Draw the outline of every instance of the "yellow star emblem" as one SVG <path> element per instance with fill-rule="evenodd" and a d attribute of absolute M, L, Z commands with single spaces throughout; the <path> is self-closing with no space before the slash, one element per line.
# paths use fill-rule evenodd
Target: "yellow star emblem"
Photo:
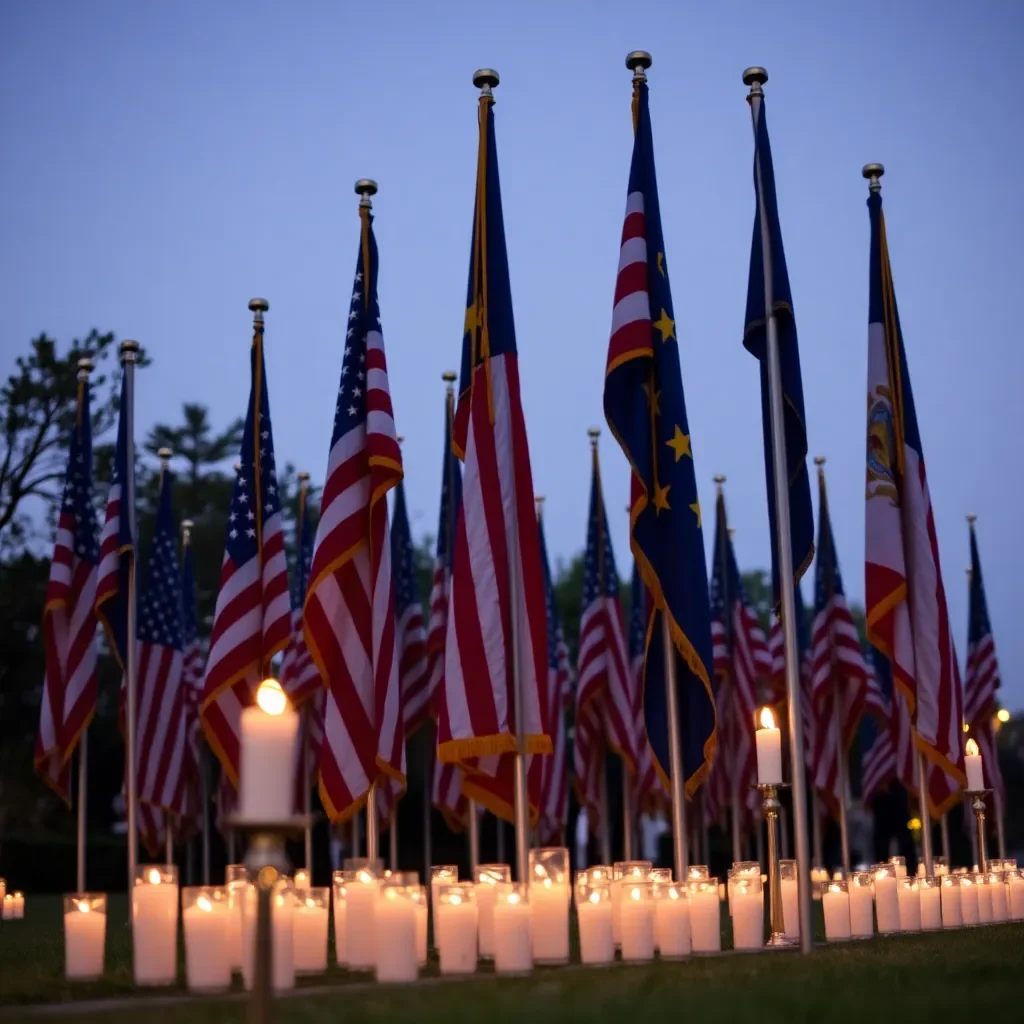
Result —
<path fill-rule="evenodd" d="M 675 425 L 674 432 L 674 436 L 669 440 L 664 443 L 674 450 L 676 463 L 685 455 L 692 458 L 692 453 L 690 445 L 690 435 L 683 433 L 679 425 Z"/>
<path fill-rule="evenodd" d="M 690 508 L 695 514 L 697 518 L 697 527 L 698 529 L 702 528 L 702 516 L 699 501 L 690 504 Z"/>
<path fill-rule="evenodd" d="M 654 393 L 653 405 L 655 415 L 660 415 L 660 411 L 659 402 L 662 391 L 658 388 Z M 647 397 L 649 404 L 651 401 L 651 392 L 652 386 L 650 382 L 641 385 Z"/>
<path fill-rule="evenodd" d="M 667 499 L 667 495 L 671 485 L 659 486 L 656 483 L 654 491 L 653 502 L 656 516 L 662 510 L 669 510 L 670 507 Z"/>
<path fill-rule="evenodd" d="M 651 325 L 655 328 L 660 331 L 663 343 L 675 337 L 674 327 L 675 323 L 668 315 L 666 311 L 662 308 L 660 318 Z"/>
<path fill-rule="evenodd" d="M 466 308 L 464 328 L 464 333 L 472 333 L 478 325 L 478 313 L 476 304 L 475 303 Z"/>
<path fill-rule="evenodd" d="M 664 258 L 664 253 L 659 251 L 657 255 L 656 262 L 657 268 L 662 277 L 666 276 L 665 275 Z"/>

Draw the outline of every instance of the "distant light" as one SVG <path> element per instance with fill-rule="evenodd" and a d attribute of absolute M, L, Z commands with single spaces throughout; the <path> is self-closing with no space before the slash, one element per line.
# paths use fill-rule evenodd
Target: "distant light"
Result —
<path fill-rule="evenodd" d="M 964 733 L 968 733 L 970 729 L 970 727 L 968 723 L 964 722 L 962 728 L 962 729 Z"/>
<path fill-rule="evenodd" d="M 913 832 L 920 831 L 922 827 L 922 823 L 921 819 L 917 817 L 912 817 L 907 823 L 907 829 Z"/>
<path fill-rule="evenodd" d="M 1002 708 L 997 711 L 996 716 L 999 722 L 1004 724 L 1010 721 L 1011 716 L 1009 710 Z"/>

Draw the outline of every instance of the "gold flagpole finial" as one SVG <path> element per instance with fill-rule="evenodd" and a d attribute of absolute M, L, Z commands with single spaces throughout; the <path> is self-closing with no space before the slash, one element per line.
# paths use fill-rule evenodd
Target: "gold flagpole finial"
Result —
<path fill-rule="evenodd" d="M 457 374 L 453 371 L 448 370 L 442 373 L 441 377 L 447 386 L 448 390 L 454 390 L 454 385 L 457 379 Z"/>
<path fill-rule="evenodd" d="M 545 496 L 541 495 L 535 495 L 535 504 L 536 512 L 539 519 L 543 505 L 545 501 Z"/>
<path fill-rule="evenodd" d="M 301 488 L 306 488 L 310 479 L 310 473 L 301 470 L 297 475 L 297 479 Z"/>
<path fill-rule="evenodd" d="M 253 313 L 254 324 L 263 324 L 263 314 L 269 310 L 269 302 L 263 298 L 256 297 L 249 301 L 248 307 Z"/>
<path fill-rule="evenodd" d="M 83 357 L 78 360 L 77 367 L 77 379 L 80 381 L 87 381 L 94 367 L 93 361 L 87 357 Z"/>
<path fill-rule="evenodd" d="M 183 546 L 189 546 L 191 539 L 191 534 L 194 527 L 194 522 L 190 519 L 185 519 L 181 523 L 182 539 Z"/>
<path fill-rule="evenodd" d="M 826 462 L 826 458 L 823 456 L 816 456 L 814 459 L 814 463 L 818 470 L 819 479 L 824 477 L 824 466 Z"/>
<path fill-rule="evenodd" d="M 377 193 L 378 187 L 376 181 L 368 178 L 363 178 L 356 181 L 354 188 L 355 193 L 360 196 L 359 207 L 372 208 L 371 197 Z"/>
<path fill-rule="evenodd" d="M 633 80 L 641 82 L 647 80 L 646 71 L 652 64 L 652 58 L 649 52 L 641 50 L 635 50 L 626 55 L 625 64 L 628 69 L 633 72 Z"/>
<path fill-rule="evenodd" d="M 765 68 L 758 66 L 752 66 L 744 70 L 742 77 L 743 83 L 749 87 L 750 91 L 747 98 L 749 101 L 755 97 L 763 99 L 763 86 L 768 80 L 768 74 Z"/>
<path fill-rule="evenodd" d="M 878 162 L 865 164 L 862 168 L 862 176 L 869 181 L 869 191 L 872 193 L 878 193 L 881 189 L 880 179 L 884 175 L 885 171 L 884 165 Z"/>
<path fill-rule="evenodd" d="M 474 72 L 472 80 L 474 85 L 481 91 L 481 96 L 491 96 L 495 87 L 500 83 L 500 78 L 496 70 L 489 68 L 482 68 Z"/>
<path fill-rule="evenodd" d="M 161 461 L 161 471 L 162 473 L 166 471 L 168 467 L 170 459 L 173 457 L 173 451 L 168 447 L 161 447 L 158 451 L 158 456 Z"/>
<path fill-rule="evenodd" d="M 716 474 L 714 477 L 714 481 L 717 487 L 718 493 L 722 492 L 724 483 L 726 482 L 726 476 L 723 474 Z"/>
<path fill-rule="evenodd" d="M 120 350 L 122 363 L 136 362 L 140 346 L 139 342 L 132 340 L 124 340 L 120 346 Z"/>
<path fill-rule="evenodd" d="M 587 433 L 591 444 L 594 449 L 597 449 L 598 441 L 600 434 L 600 428 L 596 427 L 589 427 Z"/>

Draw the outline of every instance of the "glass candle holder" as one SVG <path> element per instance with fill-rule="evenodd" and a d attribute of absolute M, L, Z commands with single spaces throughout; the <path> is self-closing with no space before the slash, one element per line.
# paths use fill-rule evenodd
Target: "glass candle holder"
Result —
<path fill-rule="evenodd" d="M 654 922 L 655 912 L 653 894 L 653 883 L 647 880 L 629 880 L 620 880 L 621 891 L 620 898 L 620 927 L 622 960 L 628 962 L 644 962 L 652 960 L 654 956 Z"/>
<path fill-rule="evenodd" d="M 894 869 L 896 878 L 899 879 L 907 877 L 907 869 L 906 858 L 903 856 L 893 856 L 889 858 L 888 863 L 892 865 Z"/>
<path fill-rule="evenodd" d="M 230 987 L 232 968 L 228 941 L 230 910 L 226 889 L 210 886 L 190 886 L 182 889 L 182 909 L 187 985 L 191 992 L 210 992 L 225 991 Z"/>
<path fill-rule="evenodd" d="M 718 952 L 721 948 L 721 916 L 718 878 L 714 876 L 707 879 L 687 881 L 686 886 L 690 901 L 691 944 L 693 952 Z"/>
<path fill-rule="evenodd" d="M 22 891 L 14 891 L 13 896 L 13 919 L 20 920 L 24 918 L 25 912 L 25 897 Z"/>
<path fill-rule="evenodd" d="M 385 879 L 381 886 L 376 915 L 376 935 L 375 974 L 377 981 L 409 983 L 416 980 L 418 973 L 417 942 L 417 911 L 413 896 L 415 890 L 403 884 L 401 879 Z"/>
<path fill-rule="evenodd" d="M 1010 868 L 1005 871 L 1009 915 L 1011 920 L 1024 920 L 1024 877 L 1018 868 Z"/>
<path fill-rule="evenodd" d="M 656 885 L 671 883 L 673 880 L 671 868 L 661 867 L 652 867 L 649 876 L 649 880 Z"/>
<path fill-rule="evenodd" d="M 498 886 L 511 881 L 511 873 L 509 865 L 501 864 L 486 864 L 477 866 L 475 881 L 479 922 L 479 958 L 491 960 L 494 956 L 494 922 L 493 913 L 497 896 Z"/>
<path fill-rule="evenodd" d="M 476 972 L 478 959 L 477 944 L 478 916 L 474 887 L 469 884 L 452 884 L 440 883 L 437 888 L 435 910 L 436 941 L 439 953 L 440 973 L 449 975 L 470 974 Z"/>
<path fill-rule="evenodd" d="M 9 893 L 4 895 L 2 902 L 2 920 L 14 920 L 14 895 Z"/>
<path fill-rule="evenodd" d="M 539 848 L 529 850 L 530 904 L 531 908 L 533 961 L 538 964 L 554 965 L 569 963 L 569 908 L 571 900 L 568 848 Z"/>
<path fill-rule="evenodd" d="M 937 930 L 942 928 L 941 897 L 941 877 L 927 876 L 917 879 L 920 904 L 921 930 Z"/>
<path fill-rule="evenodd" d="M 92 980 L 102 976 L 104 967 L 107 898 L 105 894 L 80 893 L 64 895 L 65 974 L 69 981 Z"/>
<path fill-rule="evenodd" d="M 779 859 L 779 866 L 781 889 L 781 900 L 783 909 L 784 935 L 791 939 L 800 939 L 800 926 L 797 861 L 793 859 Z"/>
<path fill-rule="evenodd" d="M 965 873 L 959 876 L 960 888 L 961 922 L 963 926 L 971 926 L 979 924 L 980 919 L 979 910 L 978 887 L 974 874 Z"/>
<path fill-rule="evenodd" d="M 177 971 L 177 931 L 179 894 L 177 868 L 173 865 L 138 865 L 132 891 L 132 927 L 133 969 L 135 984 L 142 986 L 165 985 L 175 983 Z"/>
<path fill-rule="evenodd" d="M 992 921 L 998 923 L 1010 920 L 1007 878 L 1006 870 L 993 870 L 988 873 L 988 887 L 991 893 Z"/>
<path fill-rule="evenodd" d="M 614 866 L 604 865 L 593 865 L 587 868 L 577 871 L 576 877 L 578 882 L 583 875 L 583 881 L 588 881 L 596 884 L 603 882 L 610 884 L 615 878 L 615 870 Z"/>
<path fill-rule="evenodd" d="M 227 942 L 228 958 L 233 972 L 241 972 L 242 962 L 243 895 L 248 884 L 248 871 L 244 864 L 227 864 L 225 874 L 225 885 L 228 907 L 228 929 Z"/>
<path fill-rule="evenodd" d="M 335 870 L 332 875 L 332 905 L 336 964 L 341 967 L 348 967 L 347 936 L 347 888 L 345 882 L 345 875 L 343 870 Z"/>
<path fill-rule="evenodd" d="M 959 927 L 963 924 L 961 912 L 961 893 L 960 876 L 946 874 L 939 879 L 941 916 L 943 928 Z"/>
<path fill-rule="evenodd" d="M 873 879 L 871 872 L 865 871 L 852 872 L 848 885 L 848 890 L 851 931 L 851 937 L 858 938 L 871 937 L 874 933 L 874 916 Z"/>
<path fill-rule="evenodd" d="M 710 878 L 708 865 L 690 865 L 687 871 L 687 881 L 705 880 Z"/>
<path fill-rule="evenodd" d="M 0 900 L 1 902 L 6 895 L 7 885 L 5 878 L 0 877 Z"/>
<path fill-rule="evenodd" d="M 577 921 L 581 963 L 588 965 L 608 964 L 614 961 L 615 947 L 612 926 L 611 886 L 609 881 L 603 880 L 592 882 L 579 878 L 580 872 L 577 877 L 576 898 Z"/>
<path fill-rule="evenodd" d="M 849 889 L 848 883 L 844 880 L 834 880 L 820 885 L 826 938 L 829 942 L 849 940 L 852 936 Z"/>
<path fill-rule="evenodd" d="M 310 887 L 303 889 L 296 888 L 293 915 L 293 953 L 296 975 L 322 974 L 327 968 L 327 948 L 331 894 L 329 887 Z"/>
<path fill-rule="evenodd" d="M 917 877 L 904 877 L 897 879 L 898 904 L 900 931 L 906 932 L 921 931 L 921 911 L 920 892 Z"/>
<path fill-rule="evenodd" d="M 494 964 L 496 973 L 506 975 L 520 975 L 530 973 L 533 964 L 531 930 L 530 887 L 523 883 L 502 883 L 498 888 L 494 911 Z"/>
<path fill-rule="evenodd" d="M 732 907 L 733 945 L 735 949 L 758 949 L 764 946 L 764 912 L 763 889 L 759 868 L 756 874 L 747 872 L 735 876 L 731 881 L 732 891 Z"/>
<path fill-rule="evenodd" d="M 346 908 L 347 958 L 349 970 L 368 971 L 375 969 L 376 945 L 374 929 L 375 917 L 383 868 L 381 860 L 374 858 L 351 858 L 344 861 L 344 881 L 347 892 Z"/>
<path fill-rule="evenodd" d="M 623 883 L 645 881 L 649 879 L 650 872 L 653 866 L 650 861 L 625 861 L 614 863 L 612 871 L 613 884 L 611 890 L 614 940 L 617 947 L 621 945 L 620 911 Z"/>
<path fill-rule="evenodd" d="M 428 936 L 428 899 L 426 886 L 417 884 L 406 886 L 405 890 L 411 903 L 413 904 L 415 920 L 416 955 L 417 967 L 424 967 L 427 962 Z"/>
<path fill-rule="evenodd" d="M 308 870 L 304 869 L 297 869 L 293 872 L 292 879 L 296 892 L 303 890 L 308 889 L 310 885 L 310 874 Z"/>
<path fill-rule="evenodd" d="M 430 902 L 430 911 L 433 924 L 431 939 L 432 947 L 437 948 L 437 895 L 440 884 L 453 884 L 458 882 L 458 865 L 435 865 L 430 868 L 429 890 Z"/>
<path fill-rule="evenodd" d="M 933 873 L 935 877 L 940 877 L 949 874 L 949 869 L 948 858 L 944 856 L 938 855 L 933 858 Z"/>
<path fill-rule="evenodd" d="M 727 872 L 727 896 L 730 915 L 732 914 L 732 905 L 736 882 L 740 879 L 756 877 L 760 880 L 761 876 L 760 863 L 755 861 L 734 862 Z"/>
<path fill-rule="evenodd" d="M 872 865 L 873 884 L 878 933 L 885 934 L 900 931 L 900 919 L 896 871 L 895 866 L 891 862 Z"/>
<path fill-rule="evenodd" d="M 974 879 L 978 908 L 978 923 L 985 924 L 993 922 L 993 907 L 992 888 L 989 883 L 989 878 L 985 873 L 974 873 Z"/>
<path fill-rule="evenodd" d="M 655 910 L 655 943 L 662 960 L 673 960 L 685 958 L 691 951 L 690 899 L 688 891 L 684 884 L 669 883 L 654 886 Z"/>

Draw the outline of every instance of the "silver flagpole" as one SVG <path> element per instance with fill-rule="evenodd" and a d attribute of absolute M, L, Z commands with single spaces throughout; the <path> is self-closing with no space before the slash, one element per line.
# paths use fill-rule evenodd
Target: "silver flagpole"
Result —
<path fill-rule="evenodd" d="M 126 447 L 125 514 L 128 518 L 130 535 L 133 543 L 131 572 L 129 573 L 126 618 L 125 684 L 126 690 L 126 750 L 125 757 L 128 875 L 128 892 L 130 896 L 134 884 L 138 858 L 137 835 L 136 722 L 137 714 L 136 588 L 135 565 L 137 543 L 134 462 L 134 377 L 135 365 L 140 347 L 137 341 L 125 340 L 120 347 L 124 371 L 124 399 L 126 407 Z"/>
<path fill-rule="evenodd" d="M 389 867 L 392 872 L 398 872 L 398 837 L 397 814 L 397 808 L 393 807 L 390 812 L 389 819 Z"/>
<path fill-rule="evenodd" d="M 312 842 L 311 787 L 310 778 L 312 770 L 311 757 L 311 730 L 312 716 L 308 697 L 301 710 L 300 740 L 301 744 L 300 782 L 302 795 L 302 812 L 305 818 L 304 841 L 305 866 L 312 885 Z M 306 520 L 305 513 L 310 476 L 309 472 L 301 471 L 296 475 L 299 485 L 297 531 L 297 555 L 299 559 L 304 559 L 303 550 L 306 538 L 299 535 L 298 530 L 303 529 Z M 300 594 L 300 600 L 304 600 L 306 594 Z"/>
<path fill-rule="evenodd" d="M 78 774 L 77 827 L 76 870 L 77 892 L 84 893 L 86 889 L 87 803 L 88 779 L 87 728 L 82 730 L 78 745 Z M 93 368 L 92 360 L 83 358 L 78 361 L 78 379 L 86 391 L 89 387 L 89 376 Z"/>
<path fill-rule="evenodd" d="M 632 777 L 625 763 L 622 761 L 622 799 L 623 821 L 623 860 L 628 861 L 633 860 L 634 819 L 632 793 Z"/>
<path fill-rule="evenodd" d="M 764 274 L 766 327 L 776 525 L 785 656 L 789 732 L 792 739 L 790 750 L 800 919 L 801 952 L 808 953 L 813 949 L 812 906 L 807 825 L 806 787 L 803 766 L 803 738 L 799 673 L 799 653 L 796 635 L 793 558 L 791 543 L 788 474 L 784 436 L 784 404 L 776 318 L 773 311 L 774 293 L 771 241 L 766 211 L 762 199 L 763 185 L 760 161 L 756 160 L 755 169 L 758 185 L 758 212 L 760 220 Z M 757 125 L 763 98 L 762 86 L 769 79 L 764 68 L 752 67 L 743 72 L 743 83 L 751 88 L 748 96 L 755 136 L 755 158 Z"/>
<path fill-rule="evenodd" d="M 811 801 L 812 805 L 812 847 L 815 866 L 824 866 L 824 853 L 822 827 L 822 811 L 820 798 L 817 791 L 812 787 Z"/>
<path fill-rule="evenodd" d="M 479 842 L 479 824 L 480 814 L 477 806 L 473 801 L 469 801 L 468 812 L 468 822 L 467 826 L 469 855 L 470 875 L 471 879 L 475 879 L 477 868 L 480 862 Z"/>
<path fill-rule="evenodd" d="M 600 803 L 600 827 L 599 834 L 601 857 L 601 863 L 610 866 L 612 862 L 611 843 L 611 829 L 609 817 L 608 778 L 608 759 L 606 753 L 601 766 L 599 795 Z"/>
<path fill-rule="evenodd" d="M 173 834 L 174 816 L 168 812 L 164 812 L 165 850 L 165 863 L 169 866 L 174 864 L 174 838 Z M 169 462 L 173 455 L 172 449 L 162 446 L 158 451 L 158 456 L 161 460 L 160 479 L 160 485 L 162 489 L 165 475 L 169 466 Z"/>
<path fill-rule="evenodd" d="M 434 767 L 436 743 L 425 746 L 424 765 L 423 835 L 423 877 L 429 885 L 432 854 L 431 820 L 432 816 L 432 783 Z M 429 721 L 424 725 L 424 729 L 430 730 L 431 726 Z"/>
<path fill-rule="evenodd" d="M 946 862 L 947 870 L 950 866 L 950 841 L 948 823 L 948 814 L 942 814 L 940 821 L 940 832 L 942 847 L 942 854 Z"/>

